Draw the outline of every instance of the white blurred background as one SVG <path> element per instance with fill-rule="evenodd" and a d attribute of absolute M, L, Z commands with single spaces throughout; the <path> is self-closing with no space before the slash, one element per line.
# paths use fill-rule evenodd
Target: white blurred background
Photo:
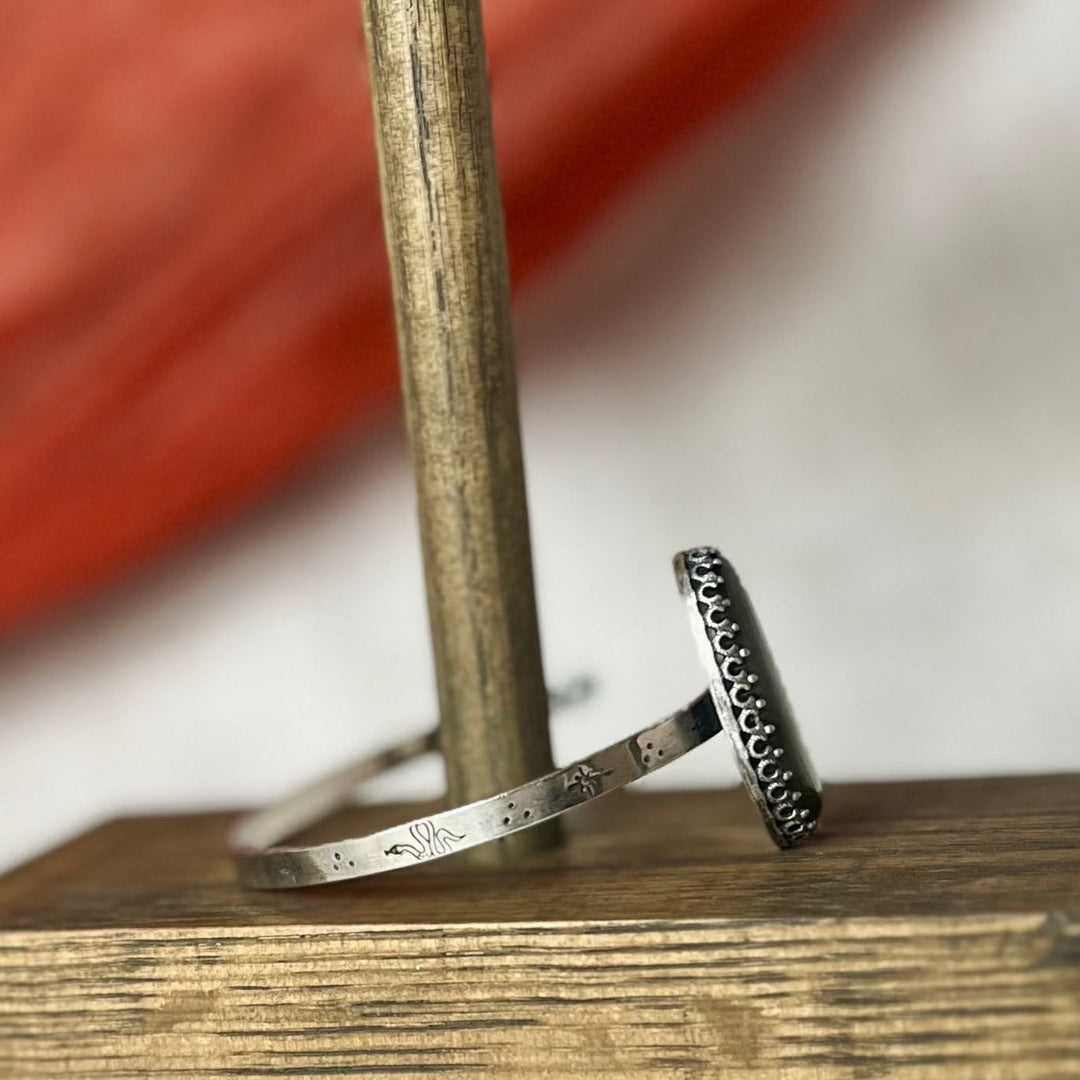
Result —
<path fill-rule="evenodd" d="M 703 683 L 668 563 L 677 548 L 714 542 L 735 560 L 762 616 L 819 769 L 826 780 L 1080 770 L 1080 370 L 1080 5 L 1070 0 L 949 0 L 878 6 L 730 124 L 706 134 L 618 209 L 519 309 L 522 400 L 545 656 L 551 683 L 585 672 L 600 681 L 598 696 L 554 727 L 560 761 L 598 748 L 685 702 Z M 435 708 L 412 487 L 401 433 L 393 426 L 243 525 L 77 620 L 2 655 L 0 869 L 117 813 L 256 804 L 352 756 L 428 726 Z M 668 768 L 654 783 L 699 786 L 735 783 L 735 769 L 719 744 Z M 433 794 L 442 782 L 434 760 L 387 786 L 387 795 Z"/>

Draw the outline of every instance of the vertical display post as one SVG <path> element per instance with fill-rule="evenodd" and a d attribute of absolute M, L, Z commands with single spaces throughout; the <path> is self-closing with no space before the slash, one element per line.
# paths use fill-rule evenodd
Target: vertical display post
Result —
<path fill-rule="evenodd" d="M 419 504 L 419 516 L 449 796 L 455 804 L 486 797 L 550 770 L 552 763 L 534 587 L 519 424 L 504 223 L 494 160 L 490 99 L 480 0 L 363 0 L 380 165 L 383 213 L 393 282 L 404 401 Z M 479 861 L 498 861 L 557 839 L 556 828 L 527 831 L 471 853 Z"/>

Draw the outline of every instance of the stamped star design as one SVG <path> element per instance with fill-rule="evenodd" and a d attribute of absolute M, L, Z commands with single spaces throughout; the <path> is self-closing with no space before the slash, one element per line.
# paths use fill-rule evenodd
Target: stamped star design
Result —
<path fill-rule="evenodd" d="M 579 792 L 588 798 L 593 798 L 603 791 L 603 778 L 610 774 L 612 770 L 608 770 L 602 773 L 586 763 L 578 764 L 566 780 L 566 790 L 575 793 Z"/>

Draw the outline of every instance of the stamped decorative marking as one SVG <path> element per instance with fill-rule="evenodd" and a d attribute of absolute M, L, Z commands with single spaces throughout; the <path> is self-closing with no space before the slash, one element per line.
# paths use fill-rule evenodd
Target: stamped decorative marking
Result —
<path fill-rule="evenodd" d="M 356 867 L 355 860 L 351 859 L 346 860 L 341 853 L 336 851 L 333 857 L 332 871 L 339 874 L 347 868 L 350 870 Z"/>
<path fill-rule="evenodd" d="M 707 712 L 696 707 L 692 713 L 689 723 L 689 730 L 695 742 L 704 742 L 721 730 L 721 725 L 710 701 Z"/>
<path fill-rule="evenodd" d="M 577 764 L 565 777 L 565 787 L 568 792 L 575 794 L 580 794 L 588 798 L 594 798 L 603 791 L 603 778 L 612 774 L 613 770 L 609 769 L 602 772 L 598 771 L 592 766 L 585 762 Z"/>
<path fill-rule="evenodd" d="M 455 834 L 445 827 L 437 827 L 428 819 L 411 824 L 409 831 L 415 843 L 397 843 L 384 851 L 384 855 L 393 856 L 410 855 L 418 861 L 448 854 L 452 851 L 454 844 L 462 842 L 466 836 Z"/>

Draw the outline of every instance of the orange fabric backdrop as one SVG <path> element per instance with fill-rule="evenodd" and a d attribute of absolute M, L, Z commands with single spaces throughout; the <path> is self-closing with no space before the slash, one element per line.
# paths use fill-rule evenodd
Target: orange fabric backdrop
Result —
<path fill-rule="evenodd" d="M 9 632 L 104 584 L 250 504 L 395 399 L 396 375 L 372 133 L 356 0 L 54 0 L 10 6 L 0 18 L 0 67 L 5 73 L 4 109 L 0 113 L 0 631 Z M 703 119 L 735 105 L 818 33 L 849 0 L 615 0 L 495 0 L 485 5 L 500 169 L 516 286 L 528 280 L 625 185 Z"/>

